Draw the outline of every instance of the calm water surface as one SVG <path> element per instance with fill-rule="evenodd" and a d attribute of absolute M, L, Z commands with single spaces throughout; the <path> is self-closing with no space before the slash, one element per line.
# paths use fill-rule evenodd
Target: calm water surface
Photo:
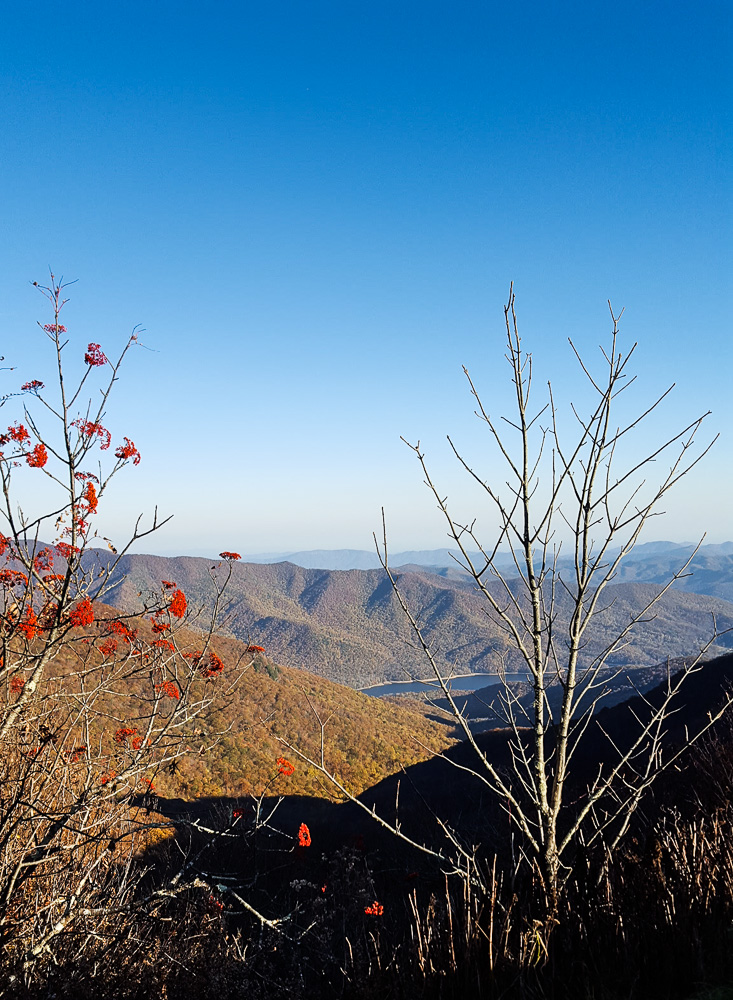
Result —
<path fill-rule="evenodd" d="M 441 693 L 436 682 L 422 681 L 403 681 L 384 684 L 361 689 L 363 693 L 378 697 L 389 695 L 406 694 L 425 692 Z M 451 691 L 472 691 L 491 684 L 499 683 L 499 677 L 495 674 L 480 673 L 453 677 L 450 682 Z M 506 674 L 507 680 L 513 682 L 527 681 L 527 674 L 523 672 Z"/>

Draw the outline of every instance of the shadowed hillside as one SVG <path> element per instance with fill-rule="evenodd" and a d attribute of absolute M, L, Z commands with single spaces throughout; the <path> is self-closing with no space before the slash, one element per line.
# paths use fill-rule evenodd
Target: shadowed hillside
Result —
<path fill-rule="evenodd" d="M 640 695 L 646 694 L 687 665 L 692 665 L 696 657 L 683 657 L 649 667 L 639 667 L 633 670 L 619 669 L 604 671 L 606 679 L 605 692 L 600 703 L 601 708 L 609 708 Z M 506 723 L 502 683 L 497 682 L 479 688 L 472 692 L 457 695 L 456 702 L 466 719 L 470 722 L 472 730 L 479 731 Z M 531 683 L 510 681 L 509 686 L 517 700 L 517 717 L 531 718 L 534 695 Z M 437 717 L 450 714 L 450 706 L 446 698 L 418 694 L 417 698 L 424 705 L 426 711 L 432 708 L 439 713 Z M 560 711 L 563 693 L 562 685 L 550 679 L 546 692 L 548 707 L 555 713 Z"/>
<path fill-rule="evenodd" d="M 451 865 L 400 842 L 354 803 L 339 805 L 301 796 L 287 796 L 276 813 L 275 827 L 247 836 L 247 808 L 232 799 L 200 801 L 191 811 L 178 801 L 160 802 L 161 809 L 185 829 L 198 816 L 228 832 L 238 812 L 241 824 L 219 850 L 207 853 L 206 879 L 199 890 L 227 921 L 218 935 L 207 938 L 207 951 L 242 921 L 226 885 L 238 877 L 246 884 L 247 898 L 273 921 L 285 913 L 304 930 L 296 948 L 250 921 L 247 957 L 254 969 L 248 981 L 235 956 L 228 967 L 242 970 L 237 996 L 266 977 L 269 996 L 402 997 L 406 1000 L 457 1000 L 466 997 L 535 997 L 541 1000 L 596 997 L 665 1000 L 725 1000 L 731 971 L 730 934 L 731 897 L 730 800 L 733 743 L 730 719 L 726 720 L 663 776 L 635 813 L 625 845 L 610 855 L 599 879 L 582 844 L 572 858 L 573 872 L 550 936 L 533 916 L 537 883 L 516 873 L 517 849 L 506 807 L 464 769 L 476 761 L 466 743 L 457 743 L 440 756 L 410 766 L 363 792 L 360 801 L 419 842 L 451 853 L 436 817 L 451 828 L 451 837 L 483 860 L 482 875 L 490 881 L 488 897 L 445 876 Z M 688 679 L 677 715 L 670 718 L 662 752 L 669 754 L 699 728 L 733 683 L 733 654 L 713 660 Z M 580 792 L 602 762 L 614 759 L 612 745 L 629 746 L 642 702 L 638 699 L 603 711 L 588 731 L 574 770 L 572 786 Z M 508 766 L 507 733 L 496 730 L 477 737 L 482 750 L 497 767 Z M 302 823 L 307 824 L 307 846 L 294 846 Z M 647 695 L 657 705 L 664 693 L 658 688 Z M 227 953 L 219 944 L 222 956 L 210 965 L 223 966 Z M 198 969 L 215 981 L 204 959 Z M 150 859 L 155 866 L 166 856 L 156 851 Z M 710 983 L 710 991 L 697 992 L 700 983 Z"/>
<path fill-rule="evenodd" d="M 434 817 L 438 816 L 459 831 L 467 842 L 498 850 L 505 846 L 508 827 L 502 805 L 467 769 L 479 770 L 474 753 L 466 741 L 455 744 L 442 755 L 420 762 L 368 789 L 359 798 L 369 807 L 393 821 L 399 783 L 399 813 L 403 828 L 417 838 L 431 836 L 437 844 L 442 839 Z M 648 705 L 656 706 L 662 703 L 666 684 L 657 684 L 644 694 L 599 711 L 589 726 L 571 773 L 571 783 L 580 788 L 593 779 L 601 762 L 614 763 L 617 759 L 616 747 L 623 749 L 631 745 L 639 729 L 637 718 L 644 718 Z M 727 691 L 733 690 L 733 653 L 709 661 L 688 677 L 676 702 L 676 711 L 668 717 L 665 727 L 664 748 L 679 747 L 705 726 L 710 712 L 723 703 Z M 476 741 L 490 762 L 501 769 L 509 767 L 511 762 L 508 746 L 509 730 L 496 728 L 479 733 Z M 369 829 L 369 819 L 352 804 L 342 806 L 344 829 Z M 382 834 L 373 828 L 370 837 L 382 839 Z M 674 786 L 679 795 L 679 780 Z"/>

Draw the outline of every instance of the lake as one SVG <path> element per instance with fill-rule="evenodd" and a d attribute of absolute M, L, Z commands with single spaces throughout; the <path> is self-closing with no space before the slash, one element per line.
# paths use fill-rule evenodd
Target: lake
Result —
<path fill-rule="evenodd" d="M 377 697 L 389 695 L 408 694 L 425 692 L 442 693 L 436 682 L 423 681 L 408 681 L 392 682 L 360 689 L 362 693 Z M 451 691 L 473 691 L 479 688 L 501 682 L 497 674 L 478 673 L 451 677 L 450 682 Z M 511 682 L 522 682 L 527 680 L 526 671 L 516 673 L 507 673 L 506 679 Z"/>

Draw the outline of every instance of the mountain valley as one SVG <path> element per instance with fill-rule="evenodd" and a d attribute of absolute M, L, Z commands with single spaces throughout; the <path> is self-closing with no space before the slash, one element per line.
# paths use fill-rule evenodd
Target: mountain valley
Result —
<path fill-rule="evenodd" d="M 311 570 L 288 563 L 263 564 L 235 563 L 218 626 L 223 634 L 262 645 L 277 662 L 303 668 L 314 674 L 356 688 L 391 681 L 431 677 L 429 665 L 413 644 L 410 630 L 383 570 Z M 427 639 L 434 643 L 446 672 L 495 674 L 502 666 L 509 671 L 522 670 L 521 660 L 470 579 L 458 574 L 445 576 L 417 566 L 398 571 L 399 584 L 409 604 L 423 625 Z M 733 604 L 722 598 L 671 588 L 608 658 L 608 665 L 631 670 L 654 667 L 668 657 L 674 659 L 695 654 L 718 634 L 707 655 L 721 654 L 731 643 Z M 120 560 L 113 580 L 115 587 L 104 599 L 117 608 L 134 614 L 146 594 L 159 588 L 161 579 L 173 579 L 186 593 L 191 606 L 201 609 L 203 620 L 213 607 L 214 592 L 210 574 L 215 562 L 199 558 L 128 555 Z M 602 611 L 593 619 L 583 656 L 588 663 L 601 654 L 610 637 L 627 626 L 657 594 L 660 584 L 632 581 L 608 585 Z M 572 606 L 566 594 L 557 594 L 558 621 L 567 620 Z M 85 557 L 92 563 L 108 563 L 112 556 L 95 549 Z M 504 597 L 500 583 L 490 584 L 497 599 Z M 516 581 L 509 581 L 515 595 L 522 596 Z M 733 557 L 719 556 L 724 563 Z"/>

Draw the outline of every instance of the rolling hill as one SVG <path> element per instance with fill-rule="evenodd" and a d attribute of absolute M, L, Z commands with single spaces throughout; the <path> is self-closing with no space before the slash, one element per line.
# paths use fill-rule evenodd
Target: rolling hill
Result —
<path fill-rule="evenodd" d="M 277 662 L 305 668 L 311 673 L 355 688 L 386 681 L 429 676 L 429 666 L 412 644 L 408 626 L 382 570 L 335 571 L 308 569 L 289 563 L 267 564 L 234 564 L 219 628 L 227 635 L 262 645 Z M 447 671 L 493 673 L 503 660 L 508 670 L 520 668 L 516 654 L 469 579 L 415 570 L 400 572 L 400 584 L 411 607 L 418 613 L 428 638 L 436 644 Z M 608 663 L 633 669 L 654 666 L 665 656 L 676 658 L 694 653 L 713 635 L 713 614 L 719 631 L 733 627 L 733 604 L 717 598 L 673 589 L 667 593 Z M 188 596 L 190 605 L 201 608 L 204 618 L 211 611 L 214 593 L 210 574 L 214 563 L 200 558 L 129 555 L 120 560 L 114 591 L 106 598 L 112 605 L 129 612 L 137 611 L 145 594 L 158 588 L 162 579 L 175 580 Z M 603 610 L 589 630 L 584 655 L 586 661 L 599 654 L 612 633 L 624 627 L 657 592 L 655 585 L 632 582 L 609 586 Z M 568 597 L 560 595 L 558 603 L 559 621 L 569 615 Z M 730 638 L 723 635 L 710 653 L 721 652 Z M 111 557 L 101 552 L 91 552 L 87 558 L 101 562 Z"/>

